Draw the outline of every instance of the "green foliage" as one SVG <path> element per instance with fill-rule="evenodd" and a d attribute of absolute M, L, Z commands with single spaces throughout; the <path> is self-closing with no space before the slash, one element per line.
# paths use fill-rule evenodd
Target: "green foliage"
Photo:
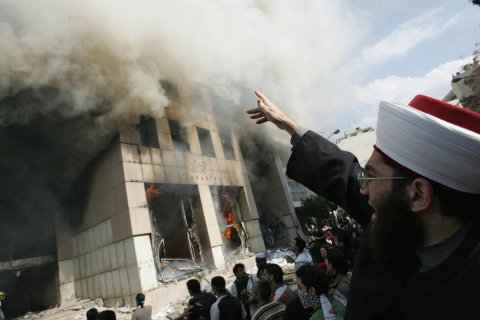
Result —
<path fill-rule="evenodd" d="M 302 215 L 309 217 L 316 217 L 320 219 L 328 219 L 330 212 L 336 209 L 336 205 L 328 201 L 322 197 L 315 197 L 313 198 L 309 198 L 302 200 L 302 210 L 301 208 Z"/>

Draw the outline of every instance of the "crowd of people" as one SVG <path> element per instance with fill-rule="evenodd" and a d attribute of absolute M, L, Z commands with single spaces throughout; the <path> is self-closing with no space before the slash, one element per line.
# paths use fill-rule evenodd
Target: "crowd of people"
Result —
<path fill-rule="evenodd" d="M 211 279 L 211 293 L 200 290 L 200 282 L 193 278 L 186 283 L 191 297 L 187 307 L 177 319 L 202 320 L 234 320 L 315 319 L 332 319 L 332 315 L 340 319 L 343 315 L 345 310 L 347 297 L 331 285 L 336 283 L 336 278 L 321 268 L 319 263 L 314 263 L 305 247 L 307 243 L 298 237 L 292 243 L 298 253 L 297 257 L 299 261 L 295 264 L 296 286 L 294 290 L 284 283 L 284 271 L 278 264 L 268 263 L 264 252 L 256 255 L 257 274 L 249 274 L 242 263 L 236 264 L 232 269 L 235 279 L 230 288 L 226 288 L 226 279 L 221 276 L 216 276 Z"/>
<path fill-rule="evenodd" d="M 348 292 L 348 286 L 339 293 L 340 287 L 336 277 L 335 268 L 322 268 L 322 263 L 313 260 L 306 246 L 306 241 L 296 237 L 292 242 L 291 250 L 297 253 L 295 266 L 296 288 L 292 289 L 284 283 L 284 271 L 278 264 L 268 263 L 265 253 L 258 253 L 255 257 L 258 272 L 252 275 L 247 272 L 244 264 L 238 262 L 232 269 L 235 279 L 231 286 L 227 289 L 225 277 L 219 276 L 213 277 L 210 282 L 211 292 L 202 291 L 200 282 L 196 279 L 191 279 L 186 282 L 187 289 L 191 297 L 187 306 L 181 314 L 177 316 L 176 320 L 267 320 L 284 319 L 288 320 L 307 319 L 331 319 L 334 314 L 339 320 L 344 314 Z M 132 315 L 132 320 L 150 320 L 152 316 L 152 307 L 145 304 L 145 294 L 139 293 L 136 297 L 137 306 Z M 112 310 L 107 310 L 100 312 L 93 308 L 86 312 L 87 320 L 116 320 L 116 313 Z"/>

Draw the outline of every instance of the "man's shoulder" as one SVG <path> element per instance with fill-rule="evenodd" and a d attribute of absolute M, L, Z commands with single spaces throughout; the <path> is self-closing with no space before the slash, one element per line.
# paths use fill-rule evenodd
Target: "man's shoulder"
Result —
<path fill-rule="evenodd" d="M 138 319 L 142 320 L 145 319 L 150 319 L 152 312 L 152 307 L 150 306 L 144 306 L 143 308 L 139 308 L 135 310 L 133 312 L 137 320 Z"/>
<path fill-rule="evenodd" d="M 201 303 L 206 302 L 204 301 L 211 302 L 216 300 L 216 298 L 212 293 L 208 292 L 201 292 L 190 299 L 188 304 Z"/>
<path fill-rule="evenodd" d="M 286 308 L 285 304 L 275 301 L 273 301 L 262 306 L 256 311 L 252 319 L 256 320 L 259 319 L 278 319 L 282 318 Z"/>

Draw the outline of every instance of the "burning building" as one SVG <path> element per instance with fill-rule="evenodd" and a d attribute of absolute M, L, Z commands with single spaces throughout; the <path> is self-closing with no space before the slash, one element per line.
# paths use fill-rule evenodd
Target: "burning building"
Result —
<path fill-rule="evenodd" d="M 229 261 L 243 257 L 251 251 L 264 251 L 265 247 L 260 229 L 258 213 L 237 137 L 229 124 L 218 118 L 216 99 L 205 90 L 177 86 L 170 82 L 161 83 L 171 101 L 161 118 L 142 116 L 137 125 L 123 125 L 119 133 L 97 159 L 89 175 L 85 205 L 80 223 L 73 227 L 57 220 L 57 248 L 60 297 L 64 301 L 76 297 L 95 299 L 101 296 L 107 305 L 134 305 L 132 299 L 136 293 L 157 289 L 164 283 L 203 268 L 223 268 Z"/>

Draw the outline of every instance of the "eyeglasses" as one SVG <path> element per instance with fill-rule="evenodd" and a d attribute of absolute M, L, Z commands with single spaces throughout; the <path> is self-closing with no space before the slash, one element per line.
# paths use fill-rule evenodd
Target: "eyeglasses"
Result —
<path fill-rule="evenodd" d="M 359 186 L 361 190 L 365 190 L 367 187 L 369 181 L 372 180 L 386 180 L 403 179 L 407 177 L 369 177 L 368 173 L 367 173 L 364 171 L 360 171 L 358 174 L 357 179 Z"/>

